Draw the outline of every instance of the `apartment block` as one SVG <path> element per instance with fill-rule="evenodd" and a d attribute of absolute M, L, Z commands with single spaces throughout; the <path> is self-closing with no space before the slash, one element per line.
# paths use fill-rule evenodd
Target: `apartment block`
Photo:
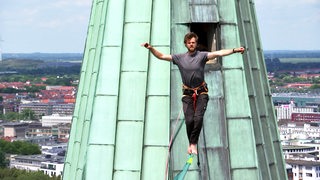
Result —
<path fill-rule="evenodd" d="M 320 162 L 318 161 L 299 160 L 296 160 L 286 159 L 286 163 L 290 164 L 292 166 L 292 170 L 293 180 L 320 180 Z"/>
<path fill-rule="evenodd" d="M 64 158 L 63 156 L 42 155 L 29 155 L 27 156 L 11 156 L 10 159 L 10 168 L 15 168 L 23 170 L 32 171 L 42 171 L 46 174 L 52 177 L 53 176 L 57 176 L 62 175 L 63 170 Z"/>

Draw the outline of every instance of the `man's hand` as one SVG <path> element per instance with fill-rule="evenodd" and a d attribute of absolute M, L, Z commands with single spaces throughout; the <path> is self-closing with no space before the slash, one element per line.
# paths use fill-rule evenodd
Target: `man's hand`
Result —
<path fill-rule="evenodd" d="M 144 43 L 143 43 L 140 45 L 144 47 L 149 50 L 150 50 L 151 53 L 157 58 L 161 60 L 171 61 L 172 60 L 172 56 L 170 54 L 166 55 L 168 54 L 164 54 L 157 50 L 148 43 L 146 42 Z"/>
<path fill-rule="evenodd" d="M 141 46 L 143 46 L 148 49 L 151 47 L 149 43 L 146 42 L 146 43 L 141 44 Z"/>
<path fill-rule="evenodd" d="M 242 54 L 245 52 L 245 48 L 243 47 L 238 47 L 240 48 L 235 48 L 234 47 L 233 52 L 236 53 L 240 52 Z"/>

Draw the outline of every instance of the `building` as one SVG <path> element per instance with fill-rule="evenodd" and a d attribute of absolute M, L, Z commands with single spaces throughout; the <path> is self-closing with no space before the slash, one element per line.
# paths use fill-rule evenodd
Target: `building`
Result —
<path fill-rule="evenodd" d="M 55 156 L 59 155 L 60 156 L 64 156 L 67 149 L 67 143 L 61 143 L 57 144 L 47 145 L 41 146 L 41 150 L 42 154 L 51 155 L 55 155 Z"/>
<path fill-rule="evenodd" d="M 67 149 L 67 143 L 61 143 L 57 144 L 45 145 L 41 146 L 41 151 L 44 152 L 42 151 L 47 151 L 57 149 Z"/>
<path fill-rule="evenodd" d="M 41 125 L 43 124 L 39 123 L 31 123 L 33 124 L 29 124 L 29 127 L 27 133 L 26 131 L 26 135 L 28 138 L 35 137 L 46 136 L 50 136 L 52 135 L 52 131 L 51 127 L 46 127 Z"/>
<path fill-rule="evenodd" d="M 73 114 L 74 108 L 74 103 L 64 103 L 60 104 L 53 104 L 52 113 L 53 114 L 58 114 L 67 116 L 71 116 Z"/>
<path fill-rule="evenodd" d="M 46 103 L 52 102 L 61 103 L 75 103 L 75 98 L 76 90 L 77 88 L 73 86 L 46 86 L 46 90 L 41 90 L 38 96 L 41 102 Z"/>
<path fill-rule="evenodd" d="M 290 166 L 291 166 L 291 169 L 289 173 L 288 171 L 288 175 L 292 176 L 292 180 L 319 180 L 320 178 L 320 171 L 319 150 L 319 146 L 314 146 L 311 144 L 304 144 L 306 145 L 296 146 L 283 146 L 283 151 L 286 163 Z"/>
<path fill-rule="evenodd" d="M 38 144 L 40 146 L 49 144 L 53 144 L 57 142 L 56 141 L 52 136 L 34 136 L 36 137 L 31 137 L 23 139 L 20 140 L 28 142 L 35 144 Z"/>
<path fill-rule="evenodd" d="M 279 120 L 281 120 L 286 119 L 284 120 L 290 119 L 292 118 L 292 114 L 295 113 L 310 113 L 314 112 L 316 107 L 313 106 L 309 107 L 296 107 L 293 101 L 292 101 L 288 104 L 283 104 L 276 106 L 275 107 L 275 108 L 277 115 L 277 119 Z"/>
<path fill-rule="evenodd" d="M 52 114 L 53 106 L 52 104 L 42 103 L 31 103 L 27 104 L 20 104 L 19 109 L 20 114 L 23 110 L 28 109 L 32 110 L 35 114 L 36 116 L 40 117 L 46 115 L 50 115 Z"/>
<path fill-rule="evenodd" d="M 68 115 L 72 115 L 74 108 L 74 104 L 72 103 L 67 104 L 63 103 L 30 103 L 28 104 L 21 104 L 19 107 L 19 112 L 21 112 L 25 109 L 31 109 L 34 113 L 35 111 L 35 115 L 39 117 L 44 116 L 46 116 L 54 114 Z"/>
<path fill-rule="evenodd" d="M 52 136 L 56 137 L 58 142 L 63 143 L 68 142 L 70 133 L 71 125 L 71 123 L 66 123 L 68 124 L 60 124 L 53 126 L 52 127 Z"/>
<path fill-rule="evenodd" d="M 18 109 L 20 102 L 21 101 L 17 99 L 16 94 L 4 93 L 0 93 L 0 95 L 2 98 L 3 99 L 2 104 L 2 109 L 0 111 L 4 114 L 11 112 L 18 112 L 19 109 Z"/>
<path fill-rule="evenodd" d="M 12 112 L 18 112 L 18 106 L 19 106 L 18 102 L 12 101 L 10 102 L 3 102 L 2 105 L 2 113 L 5 114 Z"/>
<path fill-rule="evenodd" d="M 36 124 L 30 124 L 30 125 L 27 132 L 26 133 L 26 137 L 28 137 L 28 141 L 30 139 L 37 140 L 46 139 L 51 140 L 53 139 L 59 142 L 66 142 L 68 141 L 71 125 L 71 123 L 61 123 L 49 126 L 44 126 L 40 123 Z M 42 141 L 37 144 L 43 144 L 43 142 Z"/>
<path fill-rule="evenodd" d="M 293 180 L 320 180 L 320 162 L 316 161 L 297 160 L 286 159 L 285 162 L 292 166 L 292 170 Z"/>
<path fill-rule="evenodd" d="M 287 88 L 298 88 L 296 89 L 305 88 L 309 88 L 314 84 L 308 83 L 289 83 L 284 87 Z"/>
<path fill-rule="evenodd" d="M 291 175 L 293 180 L 316 180 L 320 179 L 320 163 L 319 159 L 320 145 L 319 143 L 313 143 L 309 142 L 312 140 L 302 140 L 300 141 L 294 140 L 295 142 L 294 143 L 300 145 L 289 145 L 291 146 L 284 145 L 283 147 L 283 151 L 286 163 L 292 167 L 292 171 Z"/>
<path fill-rule="evenodd" d="M 41 162 L 41 166 L 40 170 L 51 177 L 56 176 L 62 176 L 63 172 L 63 168 L 64 166 L 63 161 L 58 162 L 54 161 L 55 162 Z"/>
<path fill-rule="evenodd" d="M 6 123 L 2 125 L 3 129 L 3 136 L 5 137 L 9 137 L 24 138 L 27 130 L 28 128 L 28 123 Z"/>
<path fill-rule="evenodd" d="M 283 146 L 283 150 L 284 158 L 287 159 L 301 159 L 301 157 L 296 155 L 303 155 L 304 159 L 305 160 L 314 161 L 318 160 L 317 157 L 319 156 L 319 152 L 315 147 L 311 146 Z M 305 156 L 308 155 L 310 156 Z"/>
<path fill-rule="evenodd" d="M 299 112 L 293 112 L 291 115 L 291 120 L 297 122 L 320 122 L 320 113 L 318 112 L 303 112 L 297 113 Z"/>
<path fill-rule="evenodd" d="M 41 123 L 42 121 L 42 126 L 45 127 L 50 127 L 60 124 L 70 124 L 72 119 L 72 116 L 64 116 L 57 114 L 51 114 L 53 115 L 43 116 L 42 115 Z"/>
<path fill-rule="evenodd" d="M 37 171 L 41 170 L 42 171 L 46 174 L 50 176 L 57 176 L 62 175 L 63 169 L 64 157 L 62 156 L 42 155 L 34 155 L 22 156 L 18 155 L 20 156 L 11 156 L 10 159 L 10 168 L 15 168 L 23 170 L 32 171 Z"/>
<path fill-rule="evenodd" d="M 320 160 L 320 142 L 319 144 L 318 140 L 312 142 L 308 141 L 310 142 L 301 143 L 300 146 L 303 146 L 314 147 L 315 149 L 318 153 L 318 154 L 316 158 L 317 162 L 318 161 Z"/>
<path fill-rule="evenodd" d="M 320 137 L 320 128 L 318 124 L 317 123 L 311 124 L 313 123 L 305 123 L 293 122 L 291 123 L 284 124 L 280 126 L 279 125 L 279 129 L 280 139 L 283 141 L 294 139 L 315 139 L 319 137 Z"/>
<path fill-rule="evenodd" d="M 316 107 L 320 106 L 320 96 L 316 95 L 312 95 L 303 93 L 290 93 L 292 94 L 284 93 L 273 93 L 272 95 L 272 99 L 275 106 L 278 106 L 284 104 L 289 104 L 294 100 L 295 105 L 298 107 L 307 107 L 312 106 Z"/>
<path fill-rule="evenodd" d="M 43 155 L 36 155 L 24 156 L 20 156 L 12 155 L 10 158 L 10 168 L 14 168 L 23 170 L 32 171 L 36 171 L 40 170 L 41 164 L 41 162 L 45 159 Z"/>

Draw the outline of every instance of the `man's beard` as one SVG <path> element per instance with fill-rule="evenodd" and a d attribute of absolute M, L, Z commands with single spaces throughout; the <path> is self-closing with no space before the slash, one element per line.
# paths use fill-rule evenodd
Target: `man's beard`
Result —
<path fill-rule="evenodd" d="M 188 51 L 191 52 L 195 52 L 196 50 L 196 48 L 195 47 L 192 47 L 188 48 Z"/>

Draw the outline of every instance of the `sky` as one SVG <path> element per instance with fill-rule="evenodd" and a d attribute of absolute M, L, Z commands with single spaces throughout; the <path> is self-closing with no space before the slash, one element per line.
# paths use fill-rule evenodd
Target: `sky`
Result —
<path fill-rule="evenodd" d="M 81 53 L 84 51 L 85 39 L 86 39 L 88 26 L 91 9 L 92 0 L 0 0 L 0 37 L 2 41 L 1 45 L 3 53 L 30 53 L 34 52 L 55 53 Z"/>
<path fill-rule="evenodd" d="M 255 0 L 256 13 L 258 20 L 260 36 L 262 43 L 263 49 L 268 50 L 320 50 L 320 0 Z"/>
<path fill-rule="evenodd" d="M 0 0 L 0 47 L 3 53 L 30 53 L 34 52 L 53 53 L 82 53 L 84 49 L 91 8 L 92 0 Z M 256 13 L 258 22 L 261 42 L 264 50 L 320 50 L 320 0 L 255 0 Z"/>

